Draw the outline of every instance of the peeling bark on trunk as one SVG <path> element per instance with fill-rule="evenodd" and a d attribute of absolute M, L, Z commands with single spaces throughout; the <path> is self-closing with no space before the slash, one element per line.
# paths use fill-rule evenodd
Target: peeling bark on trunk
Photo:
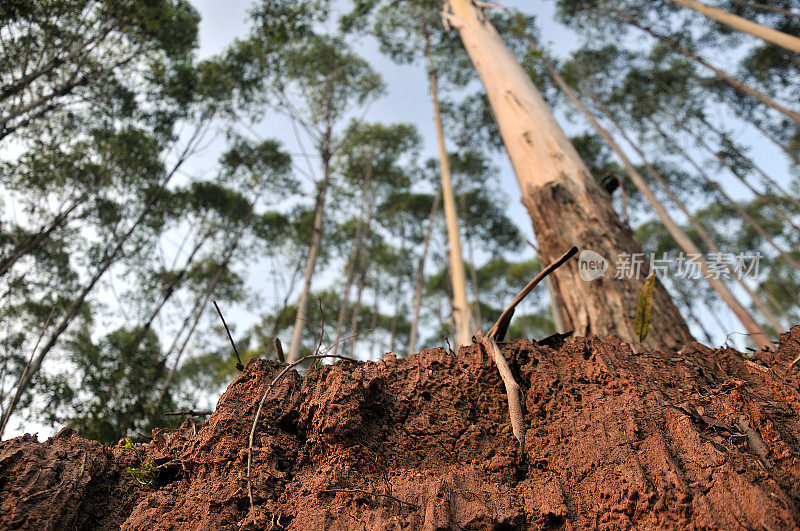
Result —
<path fill-rule="evenodd" d="M 597 252 L 608 261 L 609 269 L 603 277 L 587 282 L 579 277 L 580 261 L 571 261 L 552 275 L 554 285 L 565 326 L 580 335 L 599 335 L 618 334 L 625 342 L 636 343 L 633 320 L 641 291 L 649 268 L 646 262 L 637 278 L 616 278 L 615 271 L 622 255 L 642 255 L 642 249 L 634 242 L 631 231 L 624 226 L 612 208 L 608 195 L 593 181 L 578 154 L 556 122 L 529 76 L 507 48 L 480 9 L 469 0 L 451 0 L 452 14 L 446 15 L 449 23 L 459 31 L 465 47 L 483 83 L 505 145 L 520 185 L 523 203 L 528 209 L 545 264 L 554 261 L 573 245 Z M 662 285 L 658 282 L 654 297 L 654 326 L 645 343 L 648 348 L 681 348 L 693 339 L 684 321 Z"/>

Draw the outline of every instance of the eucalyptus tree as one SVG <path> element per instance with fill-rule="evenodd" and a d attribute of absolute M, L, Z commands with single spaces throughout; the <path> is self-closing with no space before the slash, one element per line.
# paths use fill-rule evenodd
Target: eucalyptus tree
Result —
<path fill-rule="evenodd" d="M 176 68 L 190 59 L 197 42 L 198 14 L 187 0 L 134 1 L 49 0 L 39 1 L 24 0 L 4 7 L 1 18 L 0 87 L 0 140 L 12 134 L 24 135 L 27 129 L 44 120 L 52 120 L 54 114 L 67 121 L 73 120 L 70 113 L 87 105 L 116 107 L 122 112 L 135 112 L 134 95 L 141 92 L 143 85 Z"/>
<path fill-rule="evenodd" d="M 287 52 L 286 70 L 280 80 L 281 104 L 291 109 L 299 102 L 300 108 L 294 114 L 311 137 L 320 160 L 321 176 L 316 183 L 313 231 L 306 259 L 302 286 L 297 306 L 297 312 L 287 359 L 290 363 L 296 360 L 300 351 L 303 332 L 308 313 L 309 299 L 317 258 L 322 242 L 322 233 L 326 207 L 326 199 L 332 176 L 332 160 L 338 149 L 335 139 L 336 128 L 346 113 L 380 95 L 385 90 L 380 76 L 361 58 L 349 50 L 341 38 L 321 35 L 313 35 L 291 47 Z"/>
<path fill-rule="evenodd" d="M 658 199 L 646 181 L 634 166 L 622 149 L 586 106 L 580 100 L 572 89 L 544 55 L 542 59 L 558 84 L 568 98 L 580 111 L 598 133 L 621 160 L 629 177 L 636 187 L 646 198 L 670 234 L 688 255 L 699 256 L 698 263 L 704 276 L 721 298 L 732 310 L 748 331 L 755 342 L 762 348 L 768 348 L 771 344 L 763 329 L 720 278 L 709 273 L 709 266 L 695 243 L 673 218 Z M 592 84 L 594 69 L 605 71 L 606 63 L 595 61 L 599 53 L 589 53 L 593 61 L 583 62 L 581 66 L 573 66 L 572 71 L 584 70 L 583 83 Z M 685 214 L 689 215 L 682 203 L 674 195 L 661 177 L 644 158 L 644 154 L 640 152 L 648 172 Z M 583 85 L 583 90 L 620 131 L 621 128 L 597 95 Z M 782 331 L 779 324 L 766 306 L 762 304 L 765 315 L 773 319 L 778 331 Z M 541 53 L 532 40 L 528 39 L 533 49 Z M 579 58 L 583 54 L 577 52 Z M 757 304 L 762 301 L 756 300 Z"/>
<path fill-rule="evenodd" d="M 693 50 L 694 46 L 699 44 L 690 38 L 690 32 L 684 31 L 688 23 L 684 22 L 677 28 L 658 29 L 655 25 L 647 22 L 650 18 L 660 22 L 670 20 L 671 6 L 669 2 L 626 2 L 622 4 L 605 0 L 588 2 L 584 0 L 558 0 L 557 5 L 560 19 L 566 23 L 578 26 L 585 29 L 591 27 L 617 35 L 626 33 L 626 25 L 637 28 L 676 53 L 694 62 L 715 75 L 717 79 L 739 93 L 758 102 L 780 113 L 800 125 L 800 114 L 767 93 L 757 89 L 719 68 Z"/>
<path fill-rule="evenodd" d="M 391 195 L 407 191 L 414 182 L 416 160 L 420 146 L 419 134 L 413 126 L 406 124 L 394 124 L 366 123 L 352 122 L 342 134 L 334 166 L 342 184 L 336 192 L 336 202 L 342 210 L 350 210 L 354 215 L 346 215 L 351 219 L 355 218 L 353 236 L 348 242 L 350 251 L 345 260 L 345 278 L 334 336 L 336 344 L 342 337 L 349 306 L 350 292 L 357 275 L 361 272 L 366 261 L 366 253 L 362 244 L 375 231 L 384 228 L 383 237 L 389 240 L 398 233 L 394 231 L 402 225 L 392 226 L 393 217 L 387 213 L 394 206 L 386 199 Z M 376 213 L 379 213 L 378 225 L 373 223 Z"/>
<path fill-rule="evenodd" d="M 499 36 L 483 6 L 469 0 L 450 0 L 450 9 L 445 15 L 447 23 L 458 31 L 484 86 L 523 195 L 523 202 L 528 209 L 544 261 L 554 261 L 573 244 L 594 250 L 609 259 L 612 269 L 616 268 L 619 253 L 637 253 L 641 251 L 613 210 L 606 194 L 591 178 L 585 166 L 552 115 L 530 77 Z M 571 262 L 554 274 L 554 284 L 565 325 L 580 334 L 618 333 L 626 341 L 634 341 L 633 312 L 645 278 L 604 278 L 602 282 L 585 282 L 578 276 L 578 264 Z M 654 307 L 659 314 L 653 319 L 664 324 L 649 337 L 646 345 L 679 348 L 691 339 L 688 328 L 663 287 L 659 285 L 655 294 Z M 527 20 L 524 26 L 531 26 L 533 21 Z"/>
<path fill-rule="evenodd" d="M 735 29 L 752 35 L 770 43 L 778 45 L 788 50 L 796 52 L 800 52 L 800 38 L 769 27 L 765 26 L 715 7 L 709 6 L 695 0 L 670 0 L 677 4 L 691 9 L 706 16 L 715 21 L 729 26 Z"/>
<path fill-rule="evenodd" d="M 439 91 L 441 82 L 459 87 L 464 86 L 471 78 L 463 52 L 457 46 L 457 41 L 448 36 L 440 27 L 437 0 L 412 0 L 399 4 L 382 0 L 358 0 L 351 12 L 341 18 L 343 28 L 348 32 L 359 28 L 373 35 L 378 41 L 380 50 L 396 62 L 402 64 L 425 63 L 428 76 L 428 85 L 432 101 L 434 124 L 437 142 L 443 204 L 447 223 L 451 283 L 453 287 L 453 307 L 457 330 L 457 341 L 460 346 L 470 344 L 474 327 L 467 296 L 467 284 L 463 258 L 458 210 L 442 117 Z"/>

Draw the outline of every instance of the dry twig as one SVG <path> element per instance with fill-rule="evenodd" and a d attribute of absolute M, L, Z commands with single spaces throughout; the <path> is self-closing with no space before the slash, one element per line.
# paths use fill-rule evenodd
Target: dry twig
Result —
<path fill-rule="evenodd" d="M 214 411 L 206 410 L 197 411 L 193 410 L 187 410 L 183 411 L 166 412 L 162 414 L 165 416 L 204 416 L 211 415 Z"/>
<path fill-rule="evenodd" d="M 220 309 L 215 300 L 212 301 L 223 324 L 237 359 L 237 363 L 236 367 L 239 371 L 243 371 L 244 366 L 242 363 L 237 349 L 228 326 L 225 321 Z"/>
<path fill-rule="evenodd" d="M 555 262 L 551 264 L 541 271 L 533 280 L 528 283 L 514 299 L 506 310 L 502 313 L 493 327 L 487 332 L 487 337 L 499 341 L 503 340 L 517 305 L 521 303 L 537 284 L 565 263 L 578 252 L 578 247 L 573 247 L 563 255 Z"/>
<path fill-rule="evenodd" d="M 524 451 L 525 433 L 524 421 L 520 397 L 520 387 L 514 377 L 506 360 L 495 341 L 492 337 L 487 336 L 480 341 L 486 350 L 492 354 L 499 373 L 504 383 L 508 399 L 509 411 L 513 433 L 520 445 L 520 456 L 522 456 Z"/>
<path fill-rule="evenodd" d="M 250 504 L 250 508 L 253 515 L 254 524 L 256 521 L 252 491 L 251 471 L 252 457 L 252 450 L 255 433 L 258 421 L 265 402 L 269 392 L 284 375 L 290 370 L 296 367 L 307 360 L 315 360 L 327 358 L 334 358 L 347 361 L 358 362 L 355 359 L 335 354 L 328 354 L 330 347 L 324 353 L 311 355 L 305 357 L 285 367 L 280 372 L 265 389 L 259 402 L 255 417 L 250 431 L 248 446 L 247 469 L 247 479 L 248 493 Z M 352 335 L 341 339 L 343 341 L 355 335 Z"/>

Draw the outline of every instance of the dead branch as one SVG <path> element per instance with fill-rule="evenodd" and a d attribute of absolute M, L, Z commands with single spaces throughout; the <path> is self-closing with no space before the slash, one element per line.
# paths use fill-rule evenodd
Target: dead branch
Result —
<path fill-rule="evenodd" d="M 551 273 L 560 267 L 579 251 L 577 247 L 573 247 L 563 255 L 555 262 L 551 264 L 541 271 L 533 280 L 528 283 L 514 299 L 506 310 L 500 316 L 495 324 L 485 337 L 499 341 L 503 340 L 517 305 L 521 303 L 534 287 Z"/>
<path fill-rule="evenodd" d="M 513 433 L 520 445 L 520 456 L 524 452 L 525 432 L 524 421 L 520 398 L 520 387 L 514 377 L 506 360 L 495 341 L 492 337 L 487 336 L 480 341 L 488 352 L 492 353 L 494 360 L 505 386 L 508 399 L 509 411 Z"/>
<path fill-rule="evenodd" d="M 225 321 L 220 309 L 215 300 L 214 299 L 213 303 L 222 322 L 235 354 L 237 358 L 237 363 L 236 367 L 239 371 L 243 371 L 244 366 L 242 363 L 237 349 L 228 326 Z"/>
<path fill-rule="evenodd" d="M 275 337 L 273 342 L 274 342 L 275 349 L 277 358 L 280 363 L 285 363 L 285 358 L 281 342 L 279 338 Z"/>
<path fill-rule="evenodd" d="M 197 411 L 193 410 L 187 410 L 183 411 L 166 412 L 162 414 L 165 416 L 204 416 L 211 415 L 214 411 L 206 410 Z"/>

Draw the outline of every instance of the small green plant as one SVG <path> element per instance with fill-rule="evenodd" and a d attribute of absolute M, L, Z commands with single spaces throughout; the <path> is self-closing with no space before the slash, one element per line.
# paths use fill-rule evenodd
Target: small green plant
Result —
<path fill-rule="evenodd" d="M 643 287 L 639 300 L 634 322 L 634 327 L 637 337 L 642 344 L 647 336 L 652 316 L 652 301 L 654 292 L 656 276 L 654 271 L 646 281 Z"/>
<path fill-rule="evenodd" d="M 141 486 L 151 487 L 154 485 L 159 473 L 158 467 L 151 456 L 141 453 L 130 438 L 126 438 L 126 442 L 123 448 L 133 450 L 139 463 L 139 467 L 127 467 L 125 471 L 132 475 Z"/>

